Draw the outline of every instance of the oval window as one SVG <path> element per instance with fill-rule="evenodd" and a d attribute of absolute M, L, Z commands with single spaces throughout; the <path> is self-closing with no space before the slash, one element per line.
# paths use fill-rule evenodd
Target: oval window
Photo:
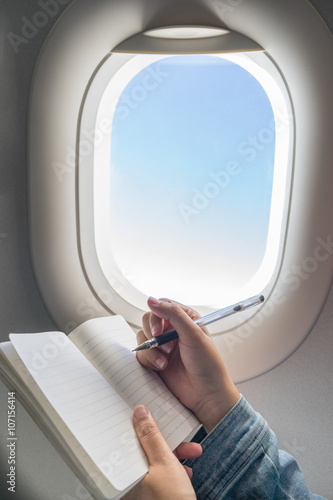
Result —
<path fill-rule="evenodd" d="M 180 55 L 160 58 L 137 72 L 122 91 L 113 110 L 110 159 L 108 232 L 109 250 L 117 266 L 134 288 L 145 295 L 170 296 L 184 303 L 208 305 L 239 300 L 261 290 L 263 282 L 259 284 L 256 279 L 263 265 L 269 244 L 269 235 L 281 232 L 272 218 L 272 197 L 277 158 L 276 149 L 276 117 L 272 95 L 267 95 L 269 77 L 247 56 Z M 266 266 L 266 284 L 274 269 L 274 265 Z"/>

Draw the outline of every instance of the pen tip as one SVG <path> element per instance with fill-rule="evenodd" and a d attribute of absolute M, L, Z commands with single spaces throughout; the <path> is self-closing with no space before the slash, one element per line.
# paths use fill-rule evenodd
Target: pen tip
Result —
<path fill-rule="evenodd" d="M 261 302 L 264 302 L 265 299 L 263 295 L 262 294 L 259 298 Z"/>
<path fill-rule="evenodd" d="M 149 346 L 147 345 L 141 345 L 132 350 L 132 352 L 144 350 L 149 348 Z"/>

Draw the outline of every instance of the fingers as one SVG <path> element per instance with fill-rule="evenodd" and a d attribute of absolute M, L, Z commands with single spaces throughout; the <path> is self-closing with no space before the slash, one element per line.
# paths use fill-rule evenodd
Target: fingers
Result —
<path fill-rule="evenodd" d="M 161 318 L 155 315 L 155 314 L 151 312 L 145 314 L 142 319 L 143 326 L 143 330 L 146 336 L 145 340 L 153 336 L 157 336 L 167 330 L 171 328 L 171 326 Z M 168 354 L 170 353 L 173 347 L 172 342 L 170 342 L 160 347 L 162 351 Z M 148 300 L 148 306 L 149 304 L 149 298 Z"/>
<path fill-rule="evenodd" d="M 202 329 L 193 322 L 194 316 L 200 317 L 196 312 L 178 303 L 164 299 L 159 300 L 149 297 L 148 304 L 154 315 L 169 323 L 172 327 L 176 329 L 180 340 L 185 344 L 190 344 L 194 347 L 201 344 L 203 339 L 205 336 Z M 188 315 L 189 310 L 191 313 L 192 318 Z"/>
<path fill-rule="evenodd" d="M 169 342 L 158 348 L 152 349 L 136 353 L 137 358 L 141 364 L 147 368 L 159 371 L 165 369 L 168 363 L 168 356 L 172 351 L 175 345 L 175 342 Z M 153 336 L 159 335 L 164 331 L 171 328 L 171 325 L 162 318 L 149 311 L 148 313 L 144 314 L 142 320 L 143 330 L 140 330 L 137 334 L 137 344 L 139 345 Z M 148 304 L 149 306 L 150 299 L 148 299 Z"/>
<path fill-rule="evenodd" d="M 176 457 L 180 460 L 195 459 L 201 456 L 203 451 L 201 446 L 199 443 L 189 442 L 183 442 L 173 452 Z M 189 478 L 192 479 L 193 475 L 192 469 L 188 465 L 183 465 L 183 469 L 184 468 Z"/>
<path fill-rule="evenodd" d="M 175 456 L 180 460 L 189 459 L 195 459 L 201 456 L 202 454 L 202 448 L 200 444 L 199 443 L 189 442 L 182 442 L 174 451 Z"/>
<path fill-rule="evenodd" d="M 174 304 L 178 306 L 185 311 L 188 316 L 193 320 L 197 319 L 201 316 L 198 312 L 191 308 L 183 304 L 173 300 L 171 300 L 167 298 L 163 298 L 157 299 L 153 297 L 149 297 L 147 303 L 150 308 L 151 309 L 160 302 L 168 303 L 170 304 Z"/>
<path fill-rule="evenodd" d="M 152 336 L 158 335 L 162 333 L 164 329 L 164 320 L 158 316 L 155 316 L 157 315 L 150 313 L 148 313 L 144 315 L 143 320 L 143 328 L 151 333 Z M 151 299 L 148 299 L 147 303 L 150 308 L 149 304 L 150 300 Z"/>
<path fill-rule="evenodd" d="M 184 344 L 191 344 L 191 348 L 195 347 L 195 337 L 197 334 L 198 346 L 201 346 L 203 335 L 203 330 L 192 322 L 201 316 L 192 309 L 184 305 L 166 298 L 158 300 L 151 297 L 147 300 L 151 311 L 142 317 L 143 330 L 138 331 L 137 340 L 138 345 L 149 339 L 153 336 L 158 336 L 164 331 L 174 328 L 179 329 L 179 336 Z M 162 372 L 168 365 L 168 360 L 178 341 L 173 341 L 156 348 L 137 352 L 136 355 L 140 363 L 147 368 Z M 207 334 L 204 329 L 205 337 Z"/>
<path fill-rule="evenodd" d="M 192 480 L 193 474 L 193 472 L 191 468 L 186 465 L 183 465 L 183 467 L 185 470 L 190 480 L 191 478 Z"/>
<path fill-rule="evenodd" d="M 169 464 L 177 460 L 164 439 L 150 411 L 145 406 L 139 406 L 134 410 L 133 419 L 133 423 L 140 442 L 147 456 L 150 465 L 164 465 Z"/>
<path fill-rule="evenodd" d="M 137 358 L 141 364 L 147 368 L 152 369 L 158 371 L 165 369 L 168 363 L 168 359 L 166 355 L 162 351 L 160 348 L 148 349 L 150 350 L 140 352 L 140 351 L 136 352 Z M 149 338 L 151 338 L 151 336 L 148 337 L 143 330 L 140 330 L 137 335 L 137 341 L 138 345 L 139 345 Z"/>
<path fill-rule="evenodd" d="M 201 446 L 199 443 L 189 442 L 183 442 L 173 452 L 176 457 L 180 460 L 195 459 L 201 456 L 203 451 Z M 189 478 L 192 479 L 193 475 L 192 469 L 188 465 L 183 465 L 183 469 L 184 468 Z"/>

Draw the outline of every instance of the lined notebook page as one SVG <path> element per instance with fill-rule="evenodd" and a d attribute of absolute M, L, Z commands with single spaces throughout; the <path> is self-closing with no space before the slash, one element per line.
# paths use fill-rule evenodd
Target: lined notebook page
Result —
<path fill-rule="evenodd" d="M 148 469 L 145 455 L 136 437 L 132 422 L 132 411 L 112 387 L 65 335 L 58 332 L 31 334 L 11 334 L 10 339 L 21 359 L 44 394 L 81 445 L 111 483 L 119 490 L 123 490 L 144 474 Z"/>
<path fill-rule="evenodd" d="M 87 358 L 108 381 L 132 409 L 141 404 L 147 406 L 154 416 L 164 437 L 168 443 L 171 449 L 175 449 L 181 442 L 198 429 L 199 423 L 192 413 L 180 403 L 178 399 L 172 394 L 161 379 L 156 373 L 146 369 L 138 362 L 132 350 L 136 345 L 136 338 L 133 331 L 123 317 L 117 315 L 103 318 L 99 318 L 88 321 L 79 327 L 70 334 L 70 338 Z"/>
<path fill-rule="evenodd" d="M 28 372 L 26 368 L 11 342 L 5 342 L 0 344 L 1 353 L 6 359 L 6 361 L 12 368 L 11 380 L 14 380 L 14 385 L 10 384 L 12 388 L 16 386 L 20 400 L 28 410 L 34 419 L 57 449 L 59 449 L 58 444 L 59 442 L 64 451 L 70 458 L 71 464 L 73 463 L 75 468 L 75 472 L 84 485 L 100 498 L 114 498 L 119 493 L 99 470 L 96 465 L 81 446 L 52 406 L 38 386 L 33 378 Z"/>

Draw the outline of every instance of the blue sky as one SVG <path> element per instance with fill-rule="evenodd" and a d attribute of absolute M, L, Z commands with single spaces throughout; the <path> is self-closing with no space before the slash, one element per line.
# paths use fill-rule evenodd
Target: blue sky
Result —
<path fill-rule="evenodd" d="M 206 302 L 211 303 L 221 287 L 236 289 L 248 281 L 258 268 L 263 257 L 266 244 L 273 176 L 275 144 L 274 115 L 267 95 L 255 78 L 239 65 L 215 56 L 175 56 L 158 61 L 136 75 L 127 86 L 119 100 L 113 121 L 111 143 L 111 233 L 114 244 L 111 250 L 119 266 L 132 277 L 135 285 L 147 295 L 168 295 L 184 302 L 201 303 L 206 292 Z M 224 183 L 219 185 L 215 178 L 224 178 Z"/>

